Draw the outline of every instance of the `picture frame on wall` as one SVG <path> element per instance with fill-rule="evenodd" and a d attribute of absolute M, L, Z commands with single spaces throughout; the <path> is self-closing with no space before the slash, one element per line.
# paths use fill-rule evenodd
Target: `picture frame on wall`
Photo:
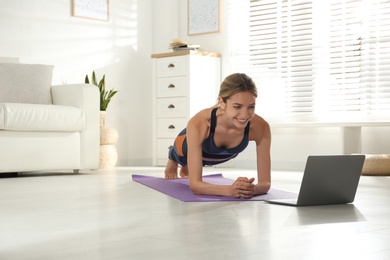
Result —
<path fill-rule="evenodd" d="M 188 35 L 195 35 L 220 32 L 220 0 L 188 0 Z"/>
<path fill-rule="evenodd" d="M 104 21 L 108 21 L 109 19 L 109 0 L 72 0 L 72 16 L 82 18 Z"/>

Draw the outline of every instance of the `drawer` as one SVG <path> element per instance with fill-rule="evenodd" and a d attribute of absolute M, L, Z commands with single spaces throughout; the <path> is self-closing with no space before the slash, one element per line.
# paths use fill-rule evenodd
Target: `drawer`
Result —
<path fill-rule="evenodd" d="M 164 77 L 179 76 L 186 75 L 187 71 L 188 58 L 185 56 L 177 56 L 175 57 L 158 58 L 155 64 L 157 65 L 156 72 L 157 77 Z"/>
<path fill-rule="evenodd" d="M 157 158 L 164 160 L 165 160 L 165 164 L 167 163 L 168 159 L 168 153 L 169 147 L 173 145 L 175 139 L 173 138 L 169 138 L 171 139 L 157 139 L 156 146 Z"/>
<path fill-rule="evenodd" d="M 157 106 L 156 104 L 157 110 L 157 117 L 161 118 L 162 117 L 186 117 L 187 113 L 186 98 L 184 97 L 180 97 L 178 98 L 161 98 L 157 99 Z"/>
<path fill-rule="evenodd" d="M 184 77 L 179 77 L 163 78 L 157 79 L 157 88 L 156 93 L 157 91 L 157 97 L 171 97 L 186 96 L 186 87 L 187 77 L 183 76 Z"/>
<path fill-rule="evenodd" d="M 157 137 L 160 138 L 176 138 L 176 137 L 180 132 L 182 130 L 185 128 L 188 120 L 187 118 L 160 118 L 162 119 L 157 119 Z"/>

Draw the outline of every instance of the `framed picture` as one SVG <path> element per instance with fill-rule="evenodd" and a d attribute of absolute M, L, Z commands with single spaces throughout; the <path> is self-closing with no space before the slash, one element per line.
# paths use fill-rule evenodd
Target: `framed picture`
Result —
<path fill-rule="evenodd" d="M 72 0 L 72 15 L 75 17 L 85 18 L 97 20 L 108 21 L 109 17 L 109 0 Z"/>
<path fill-rule="evenodd" d="M 220 32 L 220 0 L 188 0 L 188 35 L 195 35 L 200 34 Z"/>

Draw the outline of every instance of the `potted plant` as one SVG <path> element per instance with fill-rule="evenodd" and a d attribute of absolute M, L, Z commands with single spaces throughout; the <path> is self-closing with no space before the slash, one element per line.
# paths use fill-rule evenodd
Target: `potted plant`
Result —
<path fill-rule="evenodd" d="M 115 96 L 118 91 L 113 89 L 109 90 L 106 90 L 105 79 L 105 74 L 99 82 L 97 81 L 95 71 L 92 72 L 91 82 L 86 74 L 85 81 L 86 84 L 92 84 L 98 87 L 100 92 L 100 148 L 99 169 L 109 169 L 114 168 L 118 157 L 115 145 L 118 139 L 118 131 L 113 128 L 105 128 L 105 117 L 106 111 L 111 100 Z"/>
<path fill-rule="evenodd" d="M 108 91 L 106 90 L 105 79 L 105 74 L 99 82 L 97 81 L 95 72 L 94 71 L 92 72 L 91 83 L 87 74 L 85 78 L 85 83 L 88 84 L 92 84 L 98 87 L 100 92 L 100 126 L 103 127 L 105 126 L 105 116 L 107 108 L 111 100 L 115 95 L 118 91 L 112 89 Z"/>
<path fill-rule="evenodd" d="M 108 91 L 106 90 L 105 81 L 105 76 L 104 74 L 102 78 L 98 83 L 96 79 L 96 75 L 94 71 L 92 73 L 92 79 L 91 77 L 92 82 L 90 83 L 88 76 L 87 74 L 85 78 L 85 83 L 88 84 L 92 84 L 98 87 L 100 92 L 100 111 L 106 111 L 107 108 L 111 100 L 117 92 L 116 90 L 112 89 Z"/>

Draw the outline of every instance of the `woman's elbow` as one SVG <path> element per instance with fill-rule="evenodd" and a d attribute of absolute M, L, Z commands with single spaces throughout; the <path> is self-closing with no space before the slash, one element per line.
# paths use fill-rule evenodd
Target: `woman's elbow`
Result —
<path fill-rule="evenodd" d="M 264 188 L 266 192 L 267 194 L 268 192 L 269 191 L 271 187 L 271 183 L 269 182 L 265 184 Z"/>
<path fill-rule="evenodd" d="M 193 193 L 197 195 L 201 194 L 200 190 L 199 189 L 199 185 L 195 184 L 191 184 L 190 182 L 190 189 Z"/>
<path fill-rule="evenodd" d="M 263 183 L 263 185 L 262 183 L 258 189 L 258 192 L 256 192 L 260 195 L 263 194 L 267 194 L 269 191 L 271 187 L 271 183 Z"/>

